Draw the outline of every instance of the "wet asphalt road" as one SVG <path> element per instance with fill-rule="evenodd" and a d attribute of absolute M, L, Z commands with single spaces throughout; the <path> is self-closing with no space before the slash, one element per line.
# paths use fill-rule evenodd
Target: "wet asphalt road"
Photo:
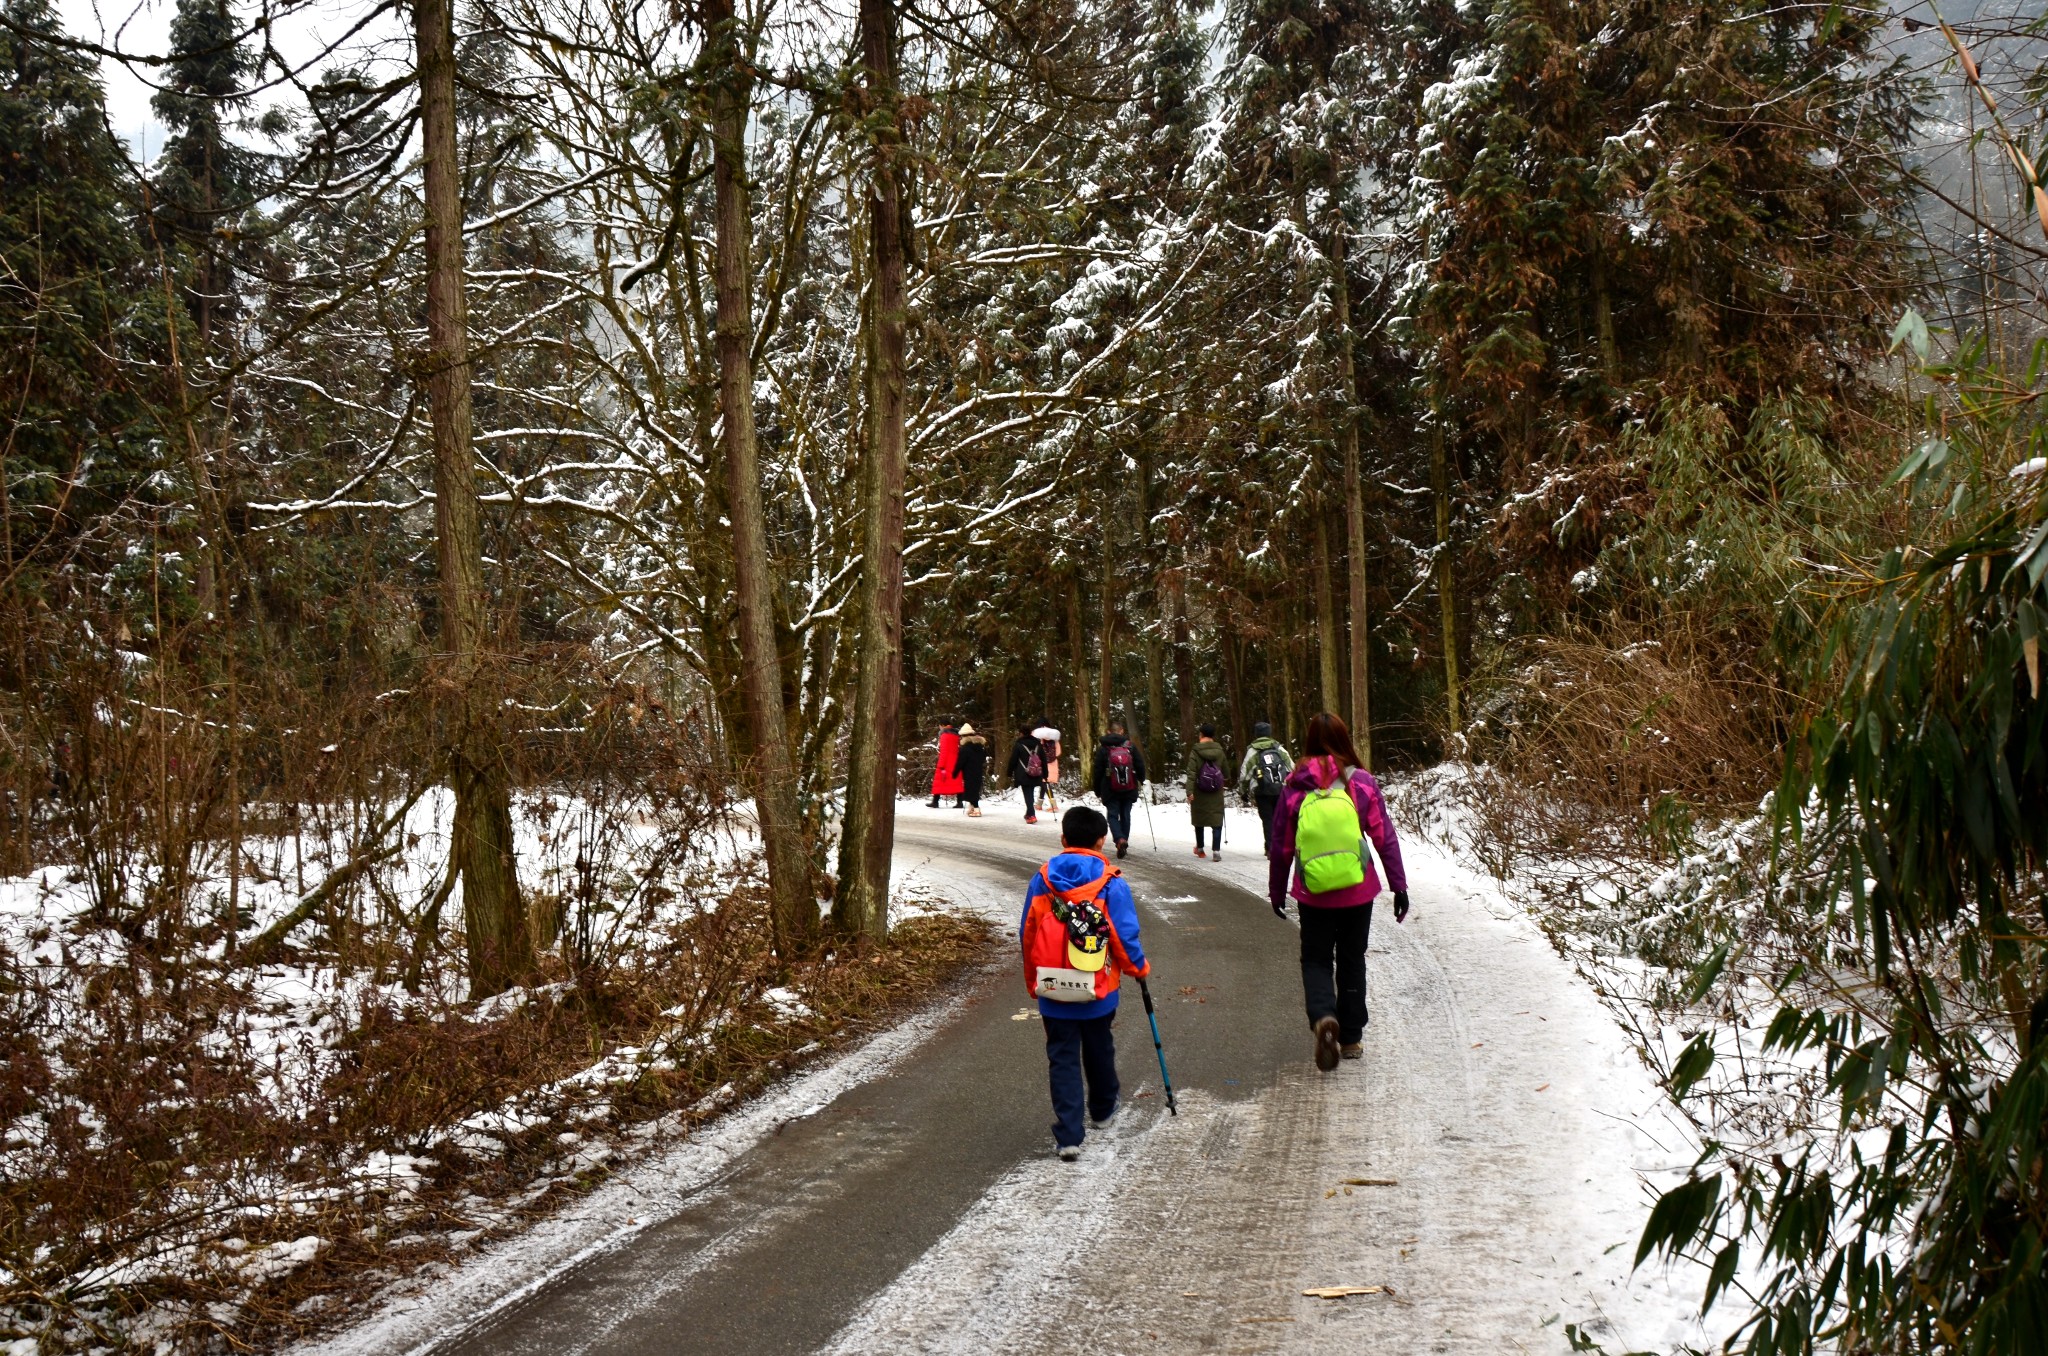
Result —
<path fill-rule="evenodd" d="M 826 1344 L 858 1306 L 917 1259 L 1017 1162 L 1052 1152 L 1041 1025 L 1014 1015 L 1031 1009 L 1016 965 L 1006 956 L 1002 966 L 974 978 L 963 1014 L 892 1071 L 848 1092 L 814 1115 L 783 1124 L 682 1211 L 437 1350 L 467 1355 L 601 1351 L 629 1356 L 684 1356 L 695 1353 L 807 1353 Z M 1176 1088 L 1200 1088 L 1223 1101 L 1250 1097 L 1270 1085 L 1282 1064 L 1299 1064 L 1309 1050 L 1295 961 L 1296 932 L 1238 885 L 1219 880 L 1204 861 L 1146 847 L 1121 864 L 1138 898 L 1143 944 L 1154 968 L 1152 986 Z M 1058 842 L 1048 820 L 1032 835 L 912 819 L 899 823 L 899 854 L 953 859 L 1009 883 L 1005 896 L 1021 909 L 1024 880 Z M 1127 982 L 1116 1032 L 1125 1097 L 1157 1098 L 1158 1073 L 1135 982 Z"/>

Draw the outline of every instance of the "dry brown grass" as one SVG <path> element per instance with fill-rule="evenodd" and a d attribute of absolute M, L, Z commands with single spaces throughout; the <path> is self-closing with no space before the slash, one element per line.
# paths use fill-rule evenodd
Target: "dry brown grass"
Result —
<path fill-rule="evenodd" d="M 1484 764 L 1474 779 L 1467 807 L 1479 850 L 1490 870 L 1505 878 L 1525 859 L 1634 860 L 1670 856 L 1686 848 L 1697 820 L 1750 808 L 1777 780 L 1782 734 L 1793 704 L 1790 695 L 1745 654 L 1677 625 L 1650 632 L 1618 628 L 1531 640 L 1512 676 L 1492 685 L 1472 734 L 1473 751 Z"/>

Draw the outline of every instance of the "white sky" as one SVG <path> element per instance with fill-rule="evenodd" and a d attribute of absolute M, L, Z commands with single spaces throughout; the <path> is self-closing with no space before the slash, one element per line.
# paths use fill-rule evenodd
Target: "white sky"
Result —
<path fill-rule="evenodd" d="M 161 53 L 167 46 L 170 23 L 175 11 L 175 0 L 58 0 L 57 9 L 66 32 L 71 36 L 136 53 Z M 148 160 L 162 147 L 163 130 L 149 107 L 152 91 L 118 62 L 102 62 L 108 117 L 113 130 L 130 141 L 138 155 Z"/>
<path fill-rule="evenodd" d="M 178 0 L 55 0 L 58 12 L 67 34 L 138 56 L 165 54 Z M 323 50 L 323 38 L 337 40 L 372 7 L 361 0 L 270 0 L 279 13 L 273 24 L 273 42 L 293 62 L 309 60 Z M 106 59 L 101 63 L 109 122 L 115 132 L 127 139 L 145 162 L 160 152 L 165 132 L 149 105 L 155 92 L 148 82 L 153 70 Z M 346 51 L 358 55 L 382 42 L 407 40 L 400 15 L 386 13 L 373 28 L 350 38 Z M 246 24 L 258 12 L 251 0 L 230 0 L 234 14 Z"/>

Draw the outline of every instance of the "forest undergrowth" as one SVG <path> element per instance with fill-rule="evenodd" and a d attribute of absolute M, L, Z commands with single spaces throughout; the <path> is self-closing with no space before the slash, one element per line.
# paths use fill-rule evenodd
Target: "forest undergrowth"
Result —
<path fill-rule="evenodd" d="M 1971 336 L 1937 337 L 1910 311 L 1894 339 L 1921 375 L 1926 405 L 1902 421 L 1906 454 L 1860 492 L 1891 501 L 1782 600 L 1769 642 L 1750 649 L 1756 673 L 1650 637 L 1618 647 L 1544 640 L 1498 701 L 1485 763 L 1449 764 L 1404 779 L 1395 804 L 1406 825 L 1472 857 L 1511 890 L 1603 999 L 1695 1127 L 1702 1150 L 1693 1171 L 1661 1188 L 1637 1255 L 1686 1254 L 1710 1270 L 1705 1310 L 1719 1306 L 1728 1349 L 1758 1353 L 2028 1351 L 2043 1331 L 2048 1022 L 2048 749 L 2038 652 L 2048 621 L 2048 462 L 2031 397 L 2048 344 L 2019 375 Z"/>
<path fill-rule="evenodd" d="M 183 711 L 169 674 L 119 665 L 49 801 L 32 808 L 36 867 L 0 884 L 0 1350 L 241 1350 L 330 1324 L 379 1287 L 520 1229 L 806 1063 L 904 1015 L 990 953 L 990 929 L 935 899 L 904 900 L 888 940 L 834 943 L 786 966 L 777 962 L 757 847 L 728 782 L 707 768 L 701 733 L 630 691 L 518 749 L 514 821 L 538 957 L 525 983 L 484 999 L 470 996 L 459 890 L 448 889 L 452 800 L 445 788 L 396 774 L 410 730 L 390 693 L 261 708 L 244 696 L 241 763 L 257 787 L 234 817 L 199 773 L 227 776 L 222 730 Z M 281 710 L 308 723 L 267 724 Z"/>

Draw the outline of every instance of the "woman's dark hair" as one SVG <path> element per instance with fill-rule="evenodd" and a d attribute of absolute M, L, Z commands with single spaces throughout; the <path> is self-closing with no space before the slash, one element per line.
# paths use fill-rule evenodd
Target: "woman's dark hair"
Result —
<path fill-rule="evenodd" d="M 1362 767 L 1362 761 L 1358 754 L 1348 727 L 1341 717 L 1328 711 L 1319 713 L 1310 719 L 1305 735 L 1304 750 L 1305 756 L 1336 756 L 1354 767 Z"/>
<path fill-rule="evenodd" d="M 1206 738 L 1213 738 L 1216 732 L 1216 728 L 1213 723 L 1203 723 L 1199 728 L 1199 733 Z"/>

